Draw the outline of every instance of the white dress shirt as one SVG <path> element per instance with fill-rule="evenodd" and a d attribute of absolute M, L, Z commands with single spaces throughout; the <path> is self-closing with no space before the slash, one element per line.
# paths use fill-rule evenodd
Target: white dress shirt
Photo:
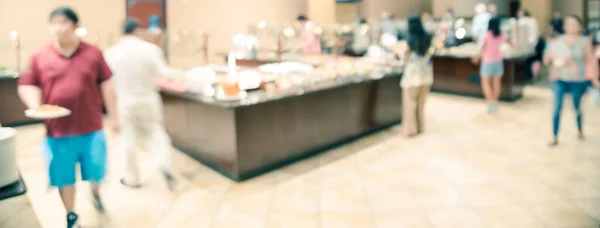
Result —
<path fill-rule="evenodd" d="M 142 97 L 158 93 L 158 89 L 154 82 L 155 79 L 161 77 L 172 77 L 177 76 L 178 72 L 169 67 L 166 62 L 162 49 L 156 45 L 145 41 L 139 38 L 132 36 L 126 36 L 104 53 L 106 60 L 113 73 L 117 95 L 122 98 Z"/>
<path fill-rule="evenodd" d="M 481 13 L 477 15 L 473 18 L 472 25 L 472 36 L 477 39 L 478 43 L 482 44 L 482 39 L 483 35 L 487 32 L 489 20 L 491 19 L 491 14 L 490 14 L 486 12 L 485 13 Z"/>

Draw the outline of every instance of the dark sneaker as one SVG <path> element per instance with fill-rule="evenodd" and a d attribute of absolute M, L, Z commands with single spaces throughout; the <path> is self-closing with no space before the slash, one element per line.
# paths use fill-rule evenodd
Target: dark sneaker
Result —
<path fill-rule="evenodd" d="M 132 183 L 125 180 L 127 179 L 122 178 L 120 181 L 121 184 L 128 187 L 133 188 L 140 188 L 141 186 L 141 184 L 137 183 Z"/>
<path fill-rule="evenodd" d="M 92 202 L 94 207 L 99 213 L 103 213 L 105 212 L 105 208 L 103 204 L 100 196 L 96 195 L 94 195 L 93 198 L 93 202 Z"/>
<path fill-rule="evenodd" d="M 67 228 L 77 228 L 79 227 L 77 222 L 78 218 L 78 215 L 73 212 L 69 212 L 67 215 Z"/>
<path fill-rule="evenodd" d="M 163 172 L 164 177 L 167 183 L 168 187 L 170 191 L 173 191 L 177 190 L 177 182 L 176 180 L 170 172 Z"/>

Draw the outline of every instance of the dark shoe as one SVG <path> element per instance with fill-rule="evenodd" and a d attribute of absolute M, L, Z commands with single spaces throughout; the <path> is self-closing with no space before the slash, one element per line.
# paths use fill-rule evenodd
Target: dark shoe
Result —
<path fill-rule="evenodd" d="M 78 220 L 78 215 L 73 212 L 69 212 L 67 215 L 67 228 L 77 228 L 79 227 L 77 222 Z"/>
<path fill-rule="evenodd" d="M 548 145 L 550 147 L 554 147 L 558 145 L 558 140 L 555 139 L 555 140 L 550 141 Z"/>
<path fill-rule="evenodd" d="M 123 178 L 120 181 L 121 184 L 128 187 L 133 188 L 140 188 L 142 185 L 138 183 L 130 183 Z"/>
<path fill-rule="evenodd" d="M 95 209 L 100 213 L 105 213 L 105 208 L 103 204 L 100 196 L 98 195 L 94 195 L 93 198 L 93 202 L 92 202 Z"/>
<path fill-rule="evenodd" d="M 176 180 L 170 172 L 165 172 L 167 171 L 163 172 L 164 177 L 167 183 L 168 187 L 170 191 L 175 191 L 177 188 L 177 182 Z"/>

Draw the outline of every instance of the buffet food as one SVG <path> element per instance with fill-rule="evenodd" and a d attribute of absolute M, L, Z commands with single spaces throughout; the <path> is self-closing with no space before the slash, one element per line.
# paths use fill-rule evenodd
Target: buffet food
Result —
<path fill-rule="evenodd" d="M 33 109 L 29 109 L 25 111 L 25 115 L 28 117 L 36 119 L 52 119 L 59 118 L 67 116 L 71 114 L 71 111 L 60 106 L 44 104 L 39 107 Z"/>

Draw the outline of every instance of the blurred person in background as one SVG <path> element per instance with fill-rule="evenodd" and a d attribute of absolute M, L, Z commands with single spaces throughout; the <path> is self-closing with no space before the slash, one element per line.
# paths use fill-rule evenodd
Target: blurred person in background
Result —
<path fill-rule="evenodd" d="M 394 36 L 398 38 L 399 41 L 402 38 L 397 24 L 393 21 L 393 15 L 389 13 L 385 12 L 382 13 L 381 27 L 381 31 L 382 35 L 385 34 L 389 34 Z"/>
<path fill-rule="evenodd" d="M 559 144 L 558 135 L 560 124 L 561 112 L 563 104 L 564 94 L 571 93 L 572 101 L 576 115 L 576 120 L 578 131 L 578 139 L 584 140 L 582 109 L 581 111 L 581 101 L 590 84 L 590 79 L 595 88 L 600 88 L 600 83 L 597 74 L 597 66 L 595 72 L 590 72 L 597 75 L 594 77 L 588 77 L 586 68 L 592 65 L 586 66 L 588 64 L 597 64 L 597 60 L 593 53 L 590 39 L 581 33 L 584 29 L 582 20 L 577 16 L 569 16 L 564 19 L 564 27 L 565 35 L 559 37 L 551 42 L 544 56 L 544 62 L 551 67 L 550 71 L 550 75 L 552 82 L 552 87 L 554 94 L 553 129 L 553 137 L 549 144 L 552 147 Z"/>
<path fill-rule="evenodd" d="M 314 23 L 310 21 L 305 15 L 299 15 L 296 20 L 300 23 L 301 29 L 299 45 L 295 48 L 301 50 L 303 54 L 321 54 L 321 48 L 320 39 L 318 35 L 314 31 Z"/>
<path fill-rule="evenodd" d="M 488 105 L 488 113 L 493 113 L 497 112 L 498 106 L 498 101 L 502 91 L 501 79 L 504 73 L 504 64 L 501 49 L 502 44 L 508 41 L 508 37 L 506 34 L 502 34 L 500 27 L 500 18 L 494 17 L 489 20 L 488 30 L 482 39 L 483 43 L 479 53 L 474 60 L 474 62 L 479 62 L 479 58 L 481 58 L 480 74 L 481 80 L 481 86 Z"/>
<path fill-rule="evenodd" d="M 350 48 L 346 49 L 344 54 L 350 56 L 359 57 L 365 55 L 371 43 L 369 27 L 365 18 L 361 18 L 353 30 L 353 35 L 352 42 Z"/>
<path fill-rule="evenodd" d="M 71 115 L 64 117 L 45 121 L 47 136 L 43 144 L 44 156 L 48 159 L 49 185 L 59 189 L 61 199 L 67 212 L 67 227 L 77 227 L 78 216 L 74 210 L 75 201 L 76 167 L 78 163 L 81 174 L 81 179 L 92 183 L 93 204 L 99 212 L 104 212 L 104 207 L 99 194 L 100 182 L 105 178 L 106 170 L 107 148 L 105 135 L 103 131 L 103 115 L 102 108 L 103 100 L 108 112 L 108 117 L 113 130 L 117 130 L 114 90 L 111 78 L 112 74 L 110 69 L 104 59 L 100 49 L 83 41 L 77 36 L 75 31 L 79 26 L 79 19 L 77 15 L 71 8 L 61 7 L 52 11 L 49 17 L 49 27 L 54 42 L 43 47 L 32 56 L 30 68 L 20 76 L 18 89 L 20 97 L 29 109 L 34 109 L 44 105 L 55 105 L 71 110 Z"/>
<path fill-rule="evenodd" d="M 406 65 L 403 76 L 400 83 L 403 93 L 403 137 L 413 137 L 423 132 L 425 128 L 424 121 L 425 103 L 431 87 L 433 83 L 433 71 L 431 61 L 431 56 L 433 52 L 433 48 L 431 47 L 432 37 L 425 29 L 419 15 L 413 15 L 408 18 L 408 30 L 407 41 L 408 47 L 404 55 L 404 61 Z"/>
<path fill-rule="evenodd" d="M 518 32 L 517 32 L 519 36 L 518 40 L 520 48 L 533 49 L 537 43 L 538 39 L 540 35 L 538 24 L 536 19 L 531 16 L 528 10 L 521 8 L 517 13 L 517 24 L 519 28 Z"/>
<path fill-rule="evenodd" d="M 457 45 L 458 44 L 458 40 L 456 37 L 455 32 L 456 34 L 455 20 L 456 20 L 453 9 L 449 8 L 441 18 L 441 22 L 440 23 L 443 30 L 444 44 L 445 47 L 452 47 Z"/>
<path fill-rule="evenodd" d="M 485 4 L 484 3 L 480 3 L 475 6 L 475 15 L 472 22 L 472 36 L 474 41 L 475 41 L 481 46 L 483 42 L 482 41 L 483 36 L 487 33 L 488 28 L 487 28 L 489 21 L 491 18 L 491 14 L 487 12 L 487 9 Z"/>
<path fill-rule="evenodd" d="M 498 16 L 497 7 L 494 3 L 489 3 L 487 6 L 487 10 L 488 12 L 491 16 L 492 17 L 496 17 Z"/>
<path fill-rule="evenodd" d="M 517 11 L 517 24 L 516 22 L 517 30 L 517 40 L 520 50 L 533 53 L 534 54 L 526 59 L 525 76 L 528 81 L 532 81 L 535 75 L 539 73 L 541 67 L 543 46 L 543 38 L 540 44 L 540 35 L 537 20 L 531 16 L 528 10 L 522 8 Z"/>
<path fill-rule="evenodd" d="M 563 19 L 560 11 L 555 11 L 552 16 L 551 21 L 550 19 L 550 24 L 552 28 L 552 32 L 553 36 L 556 36 L 564 34 L 564 32 Z"/>
<path fill-rule="evenodd" d="M 147 31 L 141 28 L 138 20 L 127 18 L 123 26 L 123 36 L 119 42 L 105 52 L 105 57 L 114 74 L 114 78 L 117 98 L 117 107 L 119 111 L 119 125 L 121 129 L 119 139 L 119 149 L 125 156 L 126 173 L 120 181 L 124 185 L 136 188 L 141 186 L 137 150 L 139 141 L 154 159 L 160 168 L 170 190 L 175 189 L 176 181 L 172 174 L 170 150 L 171 152 L 171 141 L 163 126 L 163 107 L 158 89 L 153 80 L 162 77 L 168 77 L 173 78 L 184 74 L 180 71 L 172 69 L 168 66 L 164 57 L 164 53 L 160 47 L 143 39 L 147 35 Z"/>
<path fill-rule="evenodd" d="M 435 20 L 429 12 L 423 12 L 421 16 L 421 20 L 424 27 L 427 32 L 431 34 L 435 33 L 436 29 L 436 25 Z"/>

